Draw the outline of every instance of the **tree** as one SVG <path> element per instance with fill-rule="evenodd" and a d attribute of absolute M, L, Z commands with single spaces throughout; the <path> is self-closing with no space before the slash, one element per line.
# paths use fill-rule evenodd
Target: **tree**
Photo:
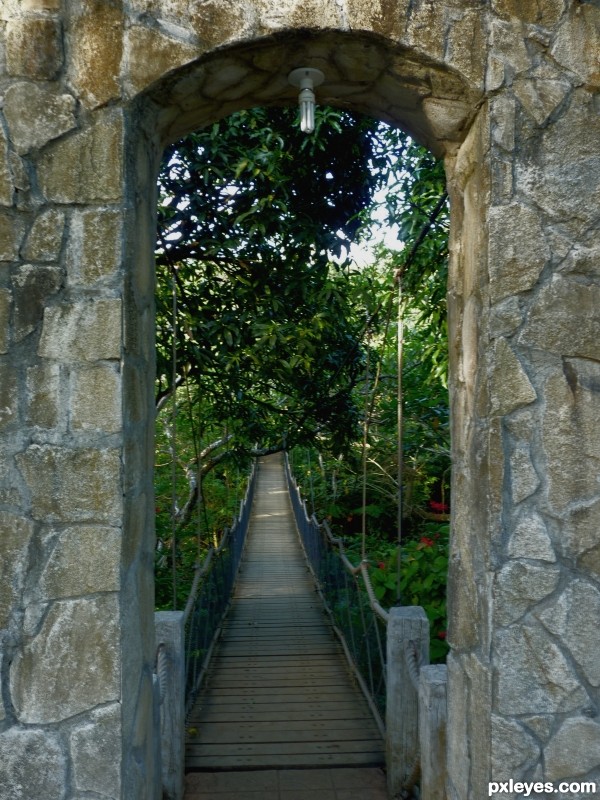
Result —
<path fill-rule="evenodd" d="M 247 455 L 325 438 L 335 450 L 344 449 L 355 435 L 358 413 L 352 392 L 362 370 L 361 324 L 350 306 L 346 286 L 346 251 L 361 224 L 360 215 L 380 180 L 369 167 L 374 156 L 373 120 L 322 108 L 312 137 L 299 133 L 294 112 L 288 109 L 242 111 L 169 147 L 159 177 L 157 268 L 157 404 L 161 421 L 162 465 L 176 464 L 170 479 L 178 486 L 168 517 L 159 526 L 159 544 L 170 542 L 176 560 L 177 541 L 200 539 L 190 527 L 208 473 L 225 460 L 242 462 Z M 175 432 L 195 438 L 194 447 L 177 447 Z"/>
<path fill-rule="evenodd" d="M 353 414 L 350 393 L 359 373 L 362 355 L 357 336 L 360 329 L 351 318 L 343 288 L 344 251 L 361 223 L 359 216 L 380 180 L 368 167 L 373 156 L 372 120 L 326 109 L 320 116 L 314 135 L 308 137 L 297 130 L 294 113 L 288 109 L 255 109 L 237 114 L 170 147 L 161 172 L 157 259 L 159 400 L 172 391 L 172 289 L 177 293 L 178 366 L 176 376 L 192 378 L 214 401 L 215 414 L 224 422 L 240 421 L 249 439 L 273 446 L 285 430 L 287 437 L 310 436 L 327 431 L 340 441 L 351 434 Z M 332 266 L 332 255 L 342 260 Z"/>

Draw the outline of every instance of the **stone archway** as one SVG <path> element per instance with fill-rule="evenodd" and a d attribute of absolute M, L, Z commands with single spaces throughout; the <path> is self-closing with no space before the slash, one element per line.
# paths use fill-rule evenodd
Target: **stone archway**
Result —
<path fill-rule="evenodd" d="M 0 727 L 0 797 L 70 798 L 87 791 L 129 800 L 152 797 L 152 460 L 153 224 L 156 169 L 164 142 L 245 105 L 289 102 L 286 74 L 302 60 L 326 68 L 325 100 L 402 124 L 446 160 L 452 199 L 452 258 L 449 297 L 451 337 L 454 491 L 449 688 L 448 793 L 458 798 L 485 796 L 489 780 L 525 779 L 554 781 L 598 774 L 598 649 L 591 625 L 600 608 L 597 549 L 600 494 L 597 463 L 598 307 L 600 142 L 598 117 L 600 12 L 593 3 L 546 0 L 526 9 L 511 0 L 456 0 L 366 4 L 358 0 L 303 0 L 189 3 L 183 0 L 93 2 L 84 8 L 64 8 L 58 0 L 10 0 L 0 13 L 2 114 L 0 120 L 0 430 L 5 466 L 0 471 L 0 515 L 4 561 L 0 599 L 2 641 Z"/>

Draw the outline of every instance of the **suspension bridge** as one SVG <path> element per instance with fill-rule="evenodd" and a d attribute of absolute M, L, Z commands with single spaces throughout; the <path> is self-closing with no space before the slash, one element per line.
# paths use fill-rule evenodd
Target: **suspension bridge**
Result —
<path fill-rule="evenodd" d="M 163 798 L 198 800 L 304 800 L 316 792 L 321 800 L 385 800 L 390 796 L 409 797 L 421 774 L 421 798 L 428 800 L 443 796 L 443 779 L 440 725 L 445 715 L 445 682 L 433 675 L 419 683 L 428 671 L 446 667 L 427 667 L 428 625 L 422 608 L 382 610 L 372 593 L 366 561 L 354 567 L 344 553 L 343 544 L 308 514 L 285 460 L 279 455 L 259 459 L 236 521 L 197 571 L 185 612 L 172 612 L 185 643 L 185 657 L 177 658 L 177 634 L 158 644 L 156 685 L 160 687 L 160 719 Z M 444 685 L 443 702 L 432 703 L 436 686 Z M 176 741 L 184 721 L 185 738 L 179 755 Z M 416 709 L 422 697 L 425 703 L 418 726 Z M 185 761 L 185 789 L 178 777 Z"/>
<path fill-rule="evenodd" d="M 351 675 L 342 650 L 327 622 L 301 546 L 292 511 L 281 458 L 271 456 L 260 463 L 246 547 L 231 606 L 203 688 L 192 709 L 187 722 L 186 751 L 186 770 L 276 770 L 363 767 L 384 767 L 384 742 L 366 701 Z M 385 798 L 383 776 L 380 771 L 369 776 L 374 798 Z M 336 778 L 342 789 L 356 788 L 357 778 L 365 779 L 364 769 L 354 775 L 354 784 L 347 770 Z M 293 791 L 294 778 L 306 789 L 307 775 L 287 773 L 286 784 Z M 232 787 L 232 777 L 210 776 L 212 792 L 216 784 Z M 188 781 L 189 786 L 202 786 L 202 775 Z M 247 797 L 247 775 L 237 777 L 246 786 L 240 787 Z M 267 776 L 279 786 L 282 776 Z"/>

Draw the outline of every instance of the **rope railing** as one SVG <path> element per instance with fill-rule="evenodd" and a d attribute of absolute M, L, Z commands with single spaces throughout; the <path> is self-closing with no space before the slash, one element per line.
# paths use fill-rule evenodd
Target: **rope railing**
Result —
<path fill-rule="evenodd" d="M 429 666 L 429 624 L 424 609 L 416 606 L 394 607 L 388 611 L 380 605 L 373 590 L 366 560 L 354 565 L 345 553 L 343 540 L 334 536 L 326 522 L 320 524 L 314 515 L 309 514 L 286 457 L 285 468 L 291 502 L 299 532 L 310 567 L 334 627 L 386 742 L 386 758 L 389 795 L 406 800 L 419 797 L 423 800 L 440 800 L 445 797 L 445 758 L 446 666 Z"/>
<path fill-rule="evenodd" d="M 155 725 L 156 796 L 177 800 L 183 796 L 183 784 L 185 753 L 185 721 L 203 680 L 229 604 L 244 546 L 256 481 L 256 465 L 252 466 L 244 499 L 241 501 L 238 515 L 223 535 L 218 546 L 209 549 L 202 563 L 196 566 L 191 588 L 184 611 L 161 611 L 155 613 L 155 636 L 156 646 L 153 681 Z"/>
<path fill-rule="evenodd" d="M 185 635 L 185 714 L 189 713 L 202 682 L 225 614 L 229 605 L 245 542 L 255 485 L 256 468 L 253 464 L 245 496 L 241 502 L 238 515 L 224 533 L 219 544 L 208 551 L 202 564 L 197 565 L 184 613 Z"/>
<path fill-rule="evenodd" d="M 378 602 L 371 584 L 366 560 L 354 565 L 345 553 L 343 540 L 334 536 L 326 522 L 319 523 L 314 515 L 309 515 L 300 490 L 291 471 L 289 461 L 286 455 L 285 466 L 287 483 L 296 522 L 308 561 L 337 634 L 355 671 L 359 683 L 383 735 L 386 697 L 386 626 L 390 614 Z"/>

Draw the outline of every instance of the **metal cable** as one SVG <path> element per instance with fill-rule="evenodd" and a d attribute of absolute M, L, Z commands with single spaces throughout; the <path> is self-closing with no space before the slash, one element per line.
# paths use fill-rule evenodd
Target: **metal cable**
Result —
<path fill-rule="evenodd" d="M 385 703 L 385 694 L 380 691 L 386 682 L 384 646 L 381 639 L 379 624 L 387 624 L 390 615 L 378 602 L 371 584 L 366 559 L 354 566 L 344 552 L 343 541 L 333 535 L 327 523 L 319 523 L 314 516 L 309 518 L 300 490 L 291 473 L 289 461 L 286 456 L 286 478 L 297 525 L 313 574 L 320 585 L 326 607 L 331 615 L 335 626 L 344 637 L 362 686 L 368 686 L 369 703 L 376 707 L 378 715 L 382 713 Z M 368 621 L 366 613 L 367 609 L 373 613 Z M 365 591 L 358 585 L 361 581 Z"/>
<path fill-rule="evenodd" d="M 190 710 L 204 678 L 215 643 L 219 635 L 223 617 L 227 610 L 241 558 L 250 515 L 257 471 L 254 465 L 250 474 L 245 496 L 240 505 L 239 516 L 234 518 L 232 526 L 226 529 L 217 547 L 211 547 L 202 563 L 196 566 L 191 589 L 184 609 L 184 621 L 186 629 L 185 655 L 186 673 L 186 713 Z"/>

